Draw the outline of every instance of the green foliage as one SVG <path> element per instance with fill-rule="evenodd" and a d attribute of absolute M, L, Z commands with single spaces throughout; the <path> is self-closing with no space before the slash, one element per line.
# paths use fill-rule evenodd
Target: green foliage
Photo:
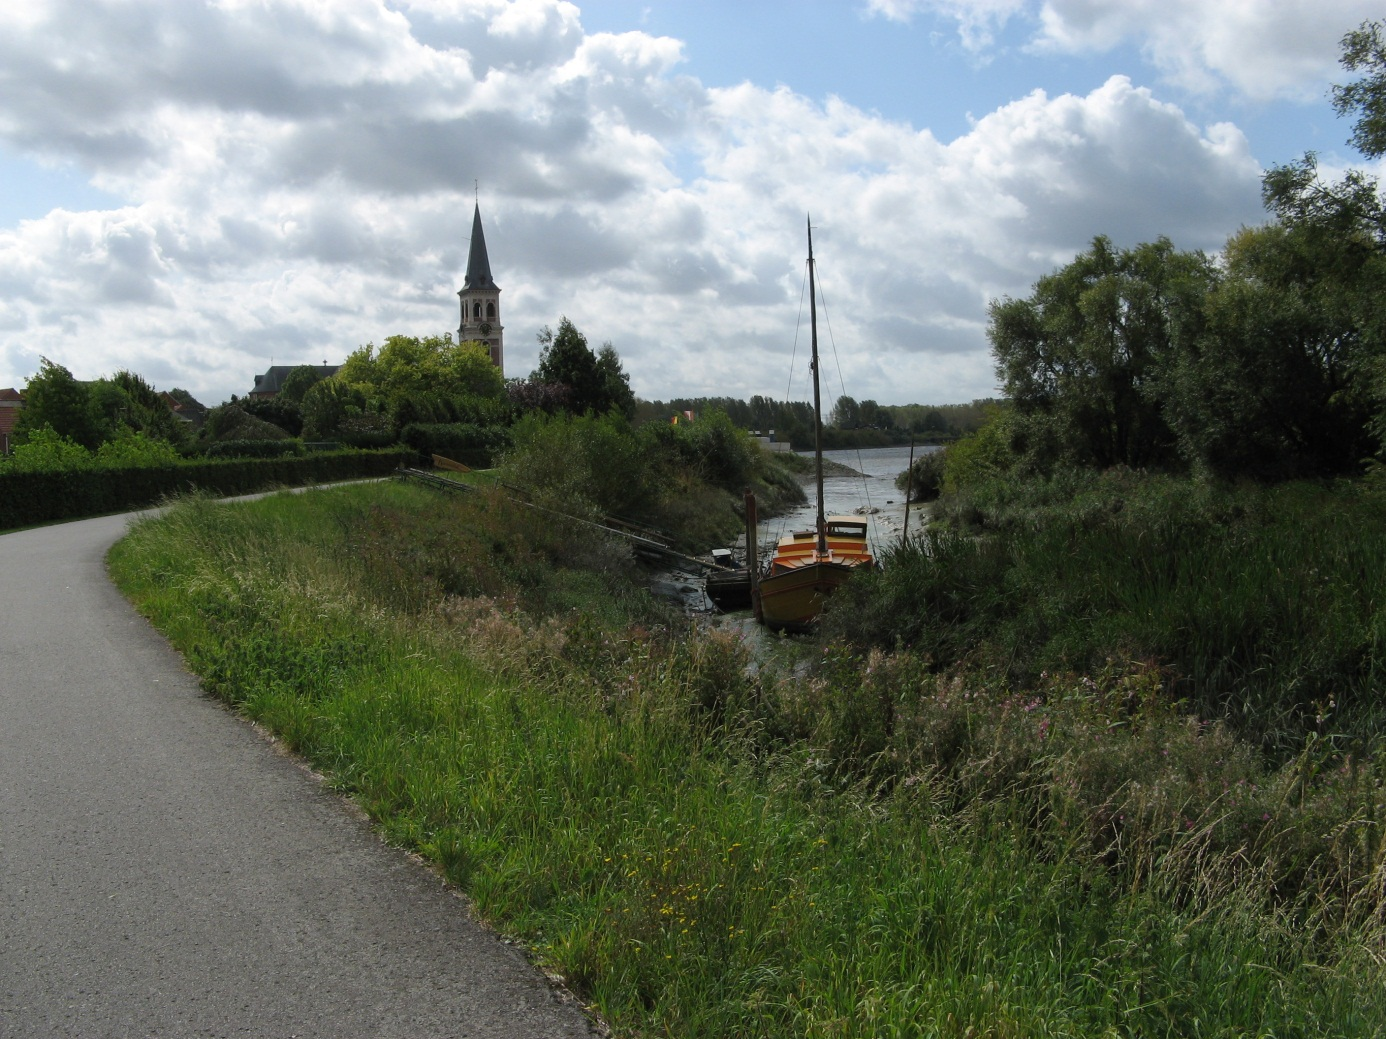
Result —
<path fill-rule="evenodd" d="M 1350 142 L 1368 158 L 1377 158 L 1386 153 L 1386 42 L 1383 38 L 1383 22 L 1368 20 L 1343 37 L 1340 64 L 1349 71 L 1365 73 L 1364 77 L 1350 84 L 1334 86 L 1332 94 L 1335 111 L 1341 116 L 1356 115 L 1357 119 Z"/>
<path fill-rule="evenodd" d="M 290 434 L 281 426 L 251 413 L 247 409 L 252 406 L 246 400 L 221 405 L 210 410 L 200 434 L 200 443 L 214 443 L 222 441 L 233 441 L 242 442 L 254 440 L 279 441 L 290 439 Z"/>
<path fill-rule="evenodd" d="M 634 414 L 634 398 L 616 352 L 610 343 L 603 344 L 599 355 L 594 355 L 585 337 L 566 317 L 561 317 L 557 333 L 546 326 L 537 336 L 542 348 L 538 367 L 531 377 L 539 382 L 567 387 L 569 398 L 567 406 L 575 415 L 591 412 L 599 415 L 614 410 L 629 419 Z"/>
<path fill-rule="evenodd" d="M 312 440 L 344 439 L 343 434 L 352 424 L 353 419 L 358 422 L 368 414 L 368 403 L 365 392 L 359 387 L 349 383 L 341 370 L 336 376 L 317 382 L 305 394 L 301 407 L 303 419 L 303 437 Z"/>
<path fill-rule="evenodd" d="M 127 427 L 122 429 L 115 438 L 100 445 L 95 454 L 94 462 L 97 467 L 113 468 L 164 467 L 182 462 L 182 456 L 170 441 L 131 430 Z"/>
<path fill-rule="evenodd" d="M 107 396 L 108 403 L 101 409 L 107 412 L 109 425 L 115 430 L 128 430 L 167 442 L 176 447 L 184 447 L 192 441 L 191 426 L 171 411 L 162 394 L 155 390 L 142 376 L 127 370 L 119 370 L 107 380 L 100 380 L 93 385 L 93 393 Z"/>
<path fill-rule="evenodd" d="M 641 428 L 642 435 L 651 442 L 659 445 L 676 455 L 680 463 L 690 468 L 698 477 L 726 490 L 736 492 L 744 490 L 752 477 L 759 451 L 746 432 L 736 427 L 725 413 L 712 409 L 700 415 L 697 420 L 673 425 L 652 425 Z"/>
<path fill-rule="evenodd" d="M 629 377 L 623 368 L 618 355 L 610 341 L 603 343 L 597 354 L 596 361 L 596 376 L 600 400 L 604 407 L 598 410 L 614 410 L 622 414 L 629 420 L 634 415 L 635 399 L 629 383 Z"/>
<path fill-rule="evenodd" d="M 1017 435 L 1013 413 L 1010 408 L 991 406 L 988 421 L 974 433 L 967 435 L 950 445 L 942 457 L 943 474 L 942 490 L 948 493 L 956 493 L 966 488 L 994 479 L 1007 473 L 1017 464 L 1017 453 L 1013 446 Z"/>
<path fill-rule="evenodd" d="M 0 473 L 7 472 L 71 471 L 93 468 L 94 455 L 81 445 L 55 432 L 51 426 L 46 425 L 31 431 L 23 441 L 16 445 L 8 456 L 0 455 Z"/>
<path fill-rule="evenodd" d="M 907 492 L 909 502 L 923 502 L 932 501 L 939 497 L 943 489 L 948 448 L 931 450 L 926 450 L 917 456 L 907 471 L 898 475 L 895 482 L 898 489 Z"/>
<path fill-rule="evenodd" d="M 39 371 L 27 381 L 24 390 L 24 407 L 21 411 L 15 429 L 16 440 L 21 442 L 35 431 L 48 427 L 59 435 L 92 451 L 113 432 L 109 422 L 102 414 L 90 388 L 76 380 L 67 368 L 42 357 Z"/>
<path fill-rule="evenodd" d="M 322 379 L 322 372 L 314 365 L 300 365 L 292 370 L 285 378 L 276 397 L 270 399 L 277 400 L 296 406 L 301 404 L 304 396 L 310 388 Z"/>
<path fill-rule="evenodd" d="M 1199 329 L 1200 303 L 1214 280 L 1214 268 L 1202 253 L 1178 253 L 1166 238 L 1123 251 L 1100 235 L 1090 249 L 1065 267 L 1039 280 L 1030 299 L 993 301 L 988 334 L 996 357 L 998 376 L 1015 409 L 1014 421 L 1026 464 L 1041 472 L 1066 463 L 1102 468 L 1120 464 L 1136 467 L 1167 466 L 1175 462 L 1174 439 L 1163 414 L 1165 373 L 1185 340 Z"/>
<path fill-rule="evenodd" d="M 415 399 L 432 396 L 498 400 L 504 395 L 504 377 L 491 361 L 488 349 L 478 342 L 453 343 L 450 335 L 423 337 L 396 335 L 388 338 L 378 352 L 372 343 L 363 346 L 349 356 L 334 378 L 360 391 L 365 398 L 381 408 L 387 408 L 404 399 Z"/>
<path fill-rule="evenodd" d="M 1372 411 L 1364 371 L 1364 340 L 1354 315 L 1355 301 L 1380 294 L 1386 266 L 1376 259 L 1362 228 L 1331 227 L 1294 221 L 1242 231 L 1229 241 L 1225 254 L 1225 276 L 1204 300 L 1205 332 L 1189 345 L 1173 370 L 1166 414 L 1179 437 L 1182 453 L 1198 471 L 1221 477 L 1287 478 L 1354 472 L 1372 449 L 1369 427 Z"/>
<path fill-rule="evenodd" d="M 106 469 L 145 467 L 160 467 L 179 464 L 183 459 L 172 444 L 123 427 L 114 439 L 104 442 L 93 452 L 45 427 L 32 432 L 24 443 L 17 446 L 9 456 L 0 456 L 0 472 L 76 472 Z"/>
<path fill-rule="evenodd" d="M 238 408 L 247 415 L 277 427 L 290 437 L 301 436 L 303 429 L 303 417 L 300 405 L 287 397 L 282 392 L 278 396 L 267 398 L 248 398 L 228 406 Z M 247 437 L 244 439 L 264 439 L 264 437 Z M 310 388 L 314 383 L 303 389 L 305 393 Z"/>
<path fill-rule="evenodd" d="M 1334 701 L 1334 732 L 1368 740 L 1385 719 L 1378 691 L 1386 671 L 1386 614 L 1377 591 L 1386 580 L 1386 530 L 1381 523 L 1382 492 L 1374 486 L 1319 487 L 1290 483 L 1273 488 L 1231 490 L 1115 469 L 1105 474 L 1067 472 L 1046 480 L 996 482 L 944 503 L 955 529 L 929 529 L 913 546 L 886 559 L 883 573 L 848 586 L 827 612 L 829 630 L 857 645 L 907 646 L 945 666 L 966 658 L 999 666 L 1020 687 L 1033 687 L 1045 672 L 1091 673 L 1109 659 L 1147 661 L 1166 670 L 1170 700 L 1182 700 L 1201 717 L 1225 720 L 1247 738 L 1281 754 L 1317 729 L 1321 706 Z"/>
<path fill-rule="evenodd" d="M 499 462 L 505 484 L 526 490 L 540 504 L 567 514 L 615 517 L 656 527 L 670 533 L 684 550 L 699 551 L 734 538 L 743 527 L 743 491 L 749 487 L 759 493 L 764 515 L 804 501 L 800 483 L 773 457 L 760 452 L 746 434 L 718 412 L 676 427 L 651 423 L 634 430 L 619 413 L 577 416 L 530 412 L 513 426 L 513 446 Z"/>
<path fill-rule="evenodd" d="M 864 428 L 886 430 L 893 428 L 894 420 L 891 409 L 882 407 L 873 400 L 864 400 L 860 402 L 849 396 L 844 395 L 838 398 L 827 421 L 832 425 L 844 429 L 853 429 Z"/>
<path fill-rule="evenodd" d="M 637 519 L 646 513 L 655 496 L 658 471 L 651 466 L 629 424 L 617 413 L 549 416 L 541 412 L 524 415 L 512 428 L 513 447 L 505 453 L 500 465 L 506 482 L 530 492 L 540 503 L 572 514 L 607 515 Z"/>

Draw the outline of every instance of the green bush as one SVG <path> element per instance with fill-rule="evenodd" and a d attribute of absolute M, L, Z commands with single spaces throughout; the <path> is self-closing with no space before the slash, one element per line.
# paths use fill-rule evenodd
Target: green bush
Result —
<path fill-rule="evenodd" d="M 947 447 L 926 452 L 916 458 L 907 472 L 900 474 L 895 480 L 897 488 L 908 493 L 910 501 L 917 502 L 933 501 L 939 497 L 943 489 L 947 460 Z"/>
<path fill-rule="evenodd" d="M 512 428 L 513 446 L 503 457 L 501 467 L 508 482 L 532 493 L 539 502 L 571 512 L 639 519 L 647 513 L 658 493 L 660 472 L 623 416 L 613 413 L 601 416 L 548 415 L 531 411 Z"/>

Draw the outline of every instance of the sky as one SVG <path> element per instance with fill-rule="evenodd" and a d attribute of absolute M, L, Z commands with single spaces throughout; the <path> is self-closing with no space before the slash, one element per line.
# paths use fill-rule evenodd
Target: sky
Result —
<path fill-rule="evenodd" d="M 455 330 L 474 205 L 480 206 L 505 336 L 506 376 L 526 377 L 538 363 L 537 333 L 566 315 L 596 348 L 610 341 L 640 397 L 809 398 L 803 304 L 806 221 L 813 220 L 825 393 L 888 404 L 965 402 L 999 393 L 986 333 L 989 301 L 1028 295 L 1036 279 L 1068 262 L 1100 234 L 1125 247 L 1166 235 L 1178 248 L 1216 253 L 1237 228 L 1266 221 L 1259 190 L 1265 169 L 1315 151 L 1326 175 L 1350 166 L 1381 173 L 1346 145 L 1351 128 L 1328 104 L 1344 33 L 1384 12 L 1363 0 L 615 0 L 582 5 L 551 0 L 29 0 L 0 5 L 0 387 L 22 387 L 45 356 L 84 380 L 134 370 L 160 388 L 184 387 L 209 406 L 248 392 L 269 364 L 338 363 L 362 344 Z"/>

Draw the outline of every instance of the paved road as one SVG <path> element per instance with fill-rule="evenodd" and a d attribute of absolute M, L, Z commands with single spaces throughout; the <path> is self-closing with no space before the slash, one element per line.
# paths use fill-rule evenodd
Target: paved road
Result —
<path fill-rule="evenodd" d="M 523 957 L 470 920 L 465 905 L 430 873 L 382 842 L 335 797 L 241 721 L 203 694 L 175 654 L 107 581 L 103 553 L 126 527 L 116 516 L 0 536 L 0 1037 L 83 1036 L 561 1037 L 593 1034 L 579 1010 L 559 999 Z"/>

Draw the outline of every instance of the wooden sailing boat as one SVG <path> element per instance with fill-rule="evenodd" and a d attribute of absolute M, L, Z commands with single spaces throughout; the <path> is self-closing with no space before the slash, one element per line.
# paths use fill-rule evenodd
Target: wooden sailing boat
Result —
<path fill-rule="evenodd" d="M 808 260 L 813 392 L 815 427 L 816 529 L 792 533 L 780 539 L 765 574 L 758 577 L 752 595 L 757 618 L 771 630 L 807 630 L 818 617 L 827 598 L 860 568 L 874 565 L 867 543 L 867 522 L 855 516 L 824 516 L 821 401 L 817 333 L 815 273 L 810 223 L 808 227 Z M 754 533 L 747 543 L 754 544 Z"/>

